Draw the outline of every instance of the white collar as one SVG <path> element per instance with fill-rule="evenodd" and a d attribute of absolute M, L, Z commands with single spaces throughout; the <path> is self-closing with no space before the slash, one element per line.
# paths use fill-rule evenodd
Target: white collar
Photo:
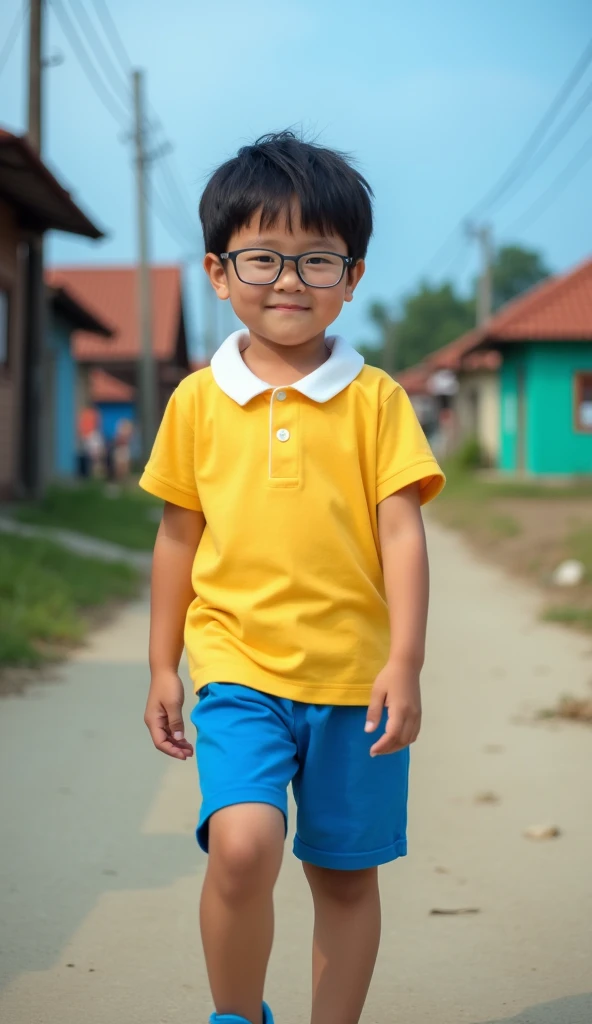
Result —
<path fill-rule="evenodd" d="M 329 358 L 314 371 L 295 383 L 285 386 L 296 390 L 310 399 L 319 403 L 327 402 L 347 387 L 360 373 L 364 365 L 364 358 L 340 336 L 325 339 L 331 351 Z M 247 366 L 240 353 L 247 347 L 247 334 L 239 329 L 228 337 L 212 357 L 211 368 L 216 383 L 229 397 L 242 406 L 258 395 L 270 390 L 275 390 L 273 386 L 259 379 Z"/>

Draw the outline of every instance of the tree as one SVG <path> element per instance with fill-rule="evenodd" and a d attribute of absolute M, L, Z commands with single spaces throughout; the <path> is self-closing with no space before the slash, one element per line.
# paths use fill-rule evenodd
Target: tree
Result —
<path fill-rule="evenodd" d="M 518 296 L 548 276 L 551 272 L 540 253 L 514 245 L 501 248 L 497 253 L 494 263 L 492 277 L 494 310 L 498 309 L 507 302 Z"/>
<path fill-rule="evenodd" d="M 426 356 L 459 337 L 475 325 L 476 282 L 468 299 L 459 294 L 449 281 L 435 287 L 423 281 L 417 290 L 405 296 L 398 311 L 381 302 L 373 302 L 368 311 L 369 319 L 377 331 L 379 342 L 377 347 L 365 345 L 360 348 L 367 362 L 393 373 L 422 361 Z M 492 271 L 494 310 L 545 278 L 550 273 L 541 254 L 518 246 L 505 246 L 497 252 Z"/>
<path fill-rule="evenodd" d="M 431 352 L 443 346 L 469 329 L 475 320 L 471 302 L 457 295 L 452 285 L 448 283 L 434 287 L 423 282 L 417 292 L 404 297 L 399 316 L 377 301 L 369 309 L 370 320 L 378 330 L 380 341 L 378 348 L 363 346 L 362 351 L 367 361 L 392 373 L 418 363 Z"/>

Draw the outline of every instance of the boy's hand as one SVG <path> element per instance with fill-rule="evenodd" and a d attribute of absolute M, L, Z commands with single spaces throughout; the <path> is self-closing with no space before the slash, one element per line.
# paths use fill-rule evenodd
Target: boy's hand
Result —
<path fill-rule="evenodd" d="M 185 694 L 182 682 L 177 673 L 171 670 L 153 676 L 147 702 L 144 720 L 150 732 L 153 742 L 157 749 L 174 758 L 185 760 L 193 755 L 193 747 L 184 737 L 184 726 L 182 712 Z"/>
<path fill-rule="evenodd" d="M 369 755 L 373 756 L 393 753 L 408 746 L 416 740 L 421 727 L 421 702 L 419 676 L 419 669 L 389 661 L 377 677 L 373 687 L 365 727 L 365 732 L 374 732 L 379 726 L 385 705 L 388 710 L 388 718 L 384 734 L 371 748 Z"/>

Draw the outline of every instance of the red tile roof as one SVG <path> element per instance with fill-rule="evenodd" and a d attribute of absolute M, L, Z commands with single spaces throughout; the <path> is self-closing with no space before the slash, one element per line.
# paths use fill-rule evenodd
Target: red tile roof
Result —
<path fill-rule="evenodd" d="M 103 237 L 103 232 L 91 222 L 43 162 L 24 136 L 18 136 L 0 128 L 0 197 L 25 212 L 30 223 L 42 231 L 55 229 L 97 239 Z"/>
<path fill-rule="evenodd" d="M 129 403 L 135 401 L 136 391 L 134 387 L 123 382 L 102 370 L 96 369 L 91 372 L 90 377 L 90 393 L 92 401 L 96 403 Z"/>
<path fill-rule="evenodd" d="M 85 305 L 101 312 L 116 329 L 110 345 L 101 344 L 92 334 L 82 331 L 75 334 L 75 356 L 82 362 L 130 361 L 138 358 L 140 351 L 137 292 L 137 269 L 133 266 L 114 267 L 56 267 L 49 272 L 48 280 L 51 285 L 65 287 Z M 169 361 L 175 357 L 182 311 L 181 267 L 172 266 L 152 266 L 151 271 L 153 306 L 153 349 L 156 360 Z"/>
<path fill-rule="evenodd" d="M 482 335 L 487 339 L 503 341 L 538 340 L 592 340 L 592 258 L 564 274 L 549 278 L 506 305 L 485 325 Z"/>

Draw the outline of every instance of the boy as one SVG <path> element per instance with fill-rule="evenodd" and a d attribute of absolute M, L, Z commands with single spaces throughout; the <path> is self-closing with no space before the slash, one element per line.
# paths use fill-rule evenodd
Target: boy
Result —
<path fill-rule="evenodd" d="M 360 281 L 372 226 L 371 187 L 342 155 L 301 141 L 286 131 L 244 148 L 212 175 L 199 205 L 206 250 L 204 266 L 219 299 L 229 299 L 245 329 L 228 337 L 207 367 L 182 382 L 169 404 L 141 485 L 166 502 L 154 554 L 150 656 L 152 678 L 145 719 L 157 749 L 184 761 L 194 753 L 183 732 L 183 688 L 177 672 L 185 640 L 198 703 L 193 713 L 203 803 L 196 838 L 209 857 L 201 904 L 202 939 L 215 1008 L 211 1024 L 272 1024 L 262 995 L 273 932 L 273 890 L 280 867 L 286 831 L 288 784 L 292 782 L 298 813 L 294 852 L 302 861 L 315 905 L 312 1024 L 357 1024 L 364 1004 L 378 950 L 380 925 L 377 867 L 405 854 L 409 746 L 418 736 L 421 714 L 419 676 L 423 661 L 428 597 L 428 568 L 420 505 L 438 494 L 444 480 L 404 392 L 387 374 L 371 367 L 344 341 L 325 334 Z"/>

